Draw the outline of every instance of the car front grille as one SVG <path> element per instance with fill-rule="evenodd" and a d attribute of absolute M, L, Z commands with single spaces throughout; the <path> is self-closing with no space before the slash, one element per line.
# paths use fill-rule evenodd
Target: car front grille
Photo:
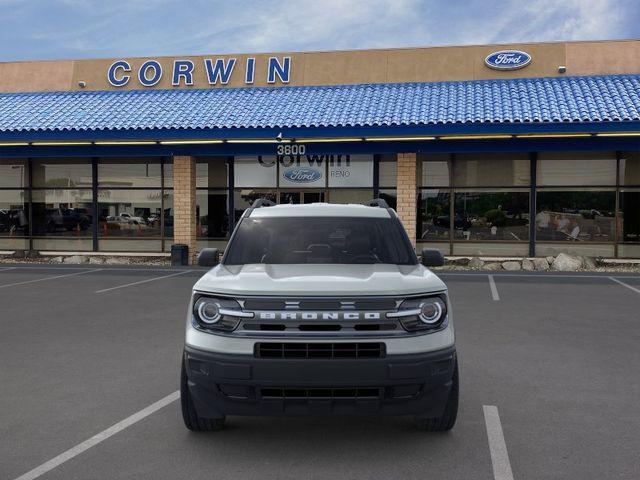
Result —
<path fill-rule="evenodd" d="M 261 342 L 255 344 L 255 356 L 259 358 L 282 359 L 360 359 L 383 358 L 385 355 L 385 343 L 373 342 L 345 343 L 304 343 L 290 342 L 286 343 L 278 342 Z"/>
<path fill-rule="evenodd" d="M 286 298 L 248 298 L 243 300 L 245 309 L 250 310 L 280 310 L 321 311 L 362 310 L 360 311 L 392 310 L 397 307 L 397 299 L 391 298 Z"/>
<path fill-rule="evenodd" d="M 375 387 L 350 387 L 328 388 L 275 388 L 272 387 L 260 389 L 261 398 L 294 399 L 378 399 L 383 397 L 384 389 Z"/>

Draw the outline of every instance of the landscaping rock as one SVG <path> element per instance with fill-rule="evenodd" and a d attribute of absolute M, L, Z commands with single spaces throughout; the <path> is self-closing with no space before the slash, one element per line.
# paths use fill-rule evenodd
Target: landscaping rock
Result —
<path fill-rule="evenodd" d="M 504 270 L 511 271 L 516 271 L 521 270 L 522 267 L 520 262 L 518 261 L 507 261 L 502 263 L 502 267 Z"/>
<path fill-rule="evenodd" d="M 469 262 L 468 267 L 475 269 L 482 269 L 485 263 L 484 261 L 476 257 L 473 257 Z"/>
<path fill-rule="evenodd" d="M 498 270 L 502 270 L 502 264 L 498 262 L 490 262 L 484 264 L 484 269 L 487 270 L 491 270 L 493 271 Z"/>
<path fill-rule="evenodd" d="M 91 257 L 89 258 L 89 262 L 90 264 L 101 265 L 105 263 L 105 262 L 104 258 L 98 257 Z"/>
<path fill-rule="evenodd" d="M 545 258 L 548 264 L 551 265 L 552 265 L 554 261 L 554 257 L 552 256 L 548 256 Z"/>
<path fill-rule="evenodd" d="M 468 266 L 471 260 L 472 259 L 465 257 L 461 257 L 463 258 L 459 258 L 452 260 L 452 264 L 454 265 L 461 266 Z"/>
<path fill-rule="evenodd" d="M 583 268 L 589 270 L 595 270 L 597 267 L 597 263 L 595 258 L 589 257 L 582 257 L 583 263 Z"/>
<path fill-rule="evenodd" d="M 531 271 L 535 270 L 535 267 L 533 261 L 530 259 L 523 259 L 522 262 L 522 269 L 526 271 Z"/>
<path fill-rule="evenodd" d="M 105 257 L 104 263 L 108 265 L 129 265 L 131 262 L 129 258 L 123 257 L 110 257 L 112 258 L 107 257 L 106 259 Z"/>
<path fill-rule="evenodd" d="M 89 262 L 88 257 L 78 255 L 74 255 L 64 258 L 63 262 L 67 264 L 81 264 Z"/>
<path fill-rule="evenodd" d="M 561 252 L 555 259 L 552 264 L 552 269 L 558 271 L 574 271 L 578 270 L 582 267 L 583 263 L 582 258 L 566 254 Z"/>
<path fill-rule="evenodd" d="M 549 263 L 546 258 L 535 258 L 531 260 L 534 266 L 535 270 L 540 271 L 544 271 L 549 270 L 550 266 Z"/>
<path fill-rule="evenodd" d="M 56 256 L 58 257 L 53 257 L 50 259 L 50 263 L 63 263 L 63 257 L 61 256 Z"/>

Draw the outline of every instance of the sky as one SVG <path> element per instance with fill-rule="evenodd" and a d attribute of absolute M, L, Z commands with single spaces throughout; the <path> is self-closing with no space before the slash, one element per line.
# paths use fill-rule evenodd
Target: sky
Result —
<path fill-rule="evenodd" d="M 326 50 L 574 40 L 640 38 L 640 0 L 325 0 L 208 0 L 101 0 L 0 0 L 0 61 L 67 59 L 115 57 L 199 55 L 231 53 Z"/>

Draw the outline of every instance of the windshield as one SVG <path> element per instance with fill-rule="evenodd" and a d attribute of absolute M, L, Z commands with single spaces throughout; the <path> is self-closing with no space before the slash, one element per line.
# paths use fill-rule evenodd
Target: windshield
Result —
<path fill-rule="evenodd" d="M 262 263 L 269 264 L 374 264 L 378 263 L 402 265 L 413 265 L 417 263 L 417 258 L 400 224 L 396 219 L 386 218 L 318 217 L 275 217 L 253 218 L 248 217 L 242 220 L 227 250 L 223 263 L 227 265 L 236 265 Z"/>

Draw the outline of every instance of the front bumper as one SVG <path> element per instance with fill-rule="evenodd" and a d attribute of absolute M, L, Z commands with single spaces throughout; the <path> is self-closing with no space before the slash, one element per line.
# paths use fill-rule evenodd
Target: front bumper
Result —
<path fill-rule="evenodd" d="M 456 355 L 454 346 L 442 350 L 406 355 L 388 355 L 384 358 L 358 359 L 282 359 L 262 358 L 246 355 L 211 353 L 186 346 L 184 358 L 190 393 L 199 416 L 214 418 L 224 415 L 347 415 L 360 414 L 383 415 L 419 415 L 427 417 L 437 417 L 443 413 L 451 388 Z"/>

